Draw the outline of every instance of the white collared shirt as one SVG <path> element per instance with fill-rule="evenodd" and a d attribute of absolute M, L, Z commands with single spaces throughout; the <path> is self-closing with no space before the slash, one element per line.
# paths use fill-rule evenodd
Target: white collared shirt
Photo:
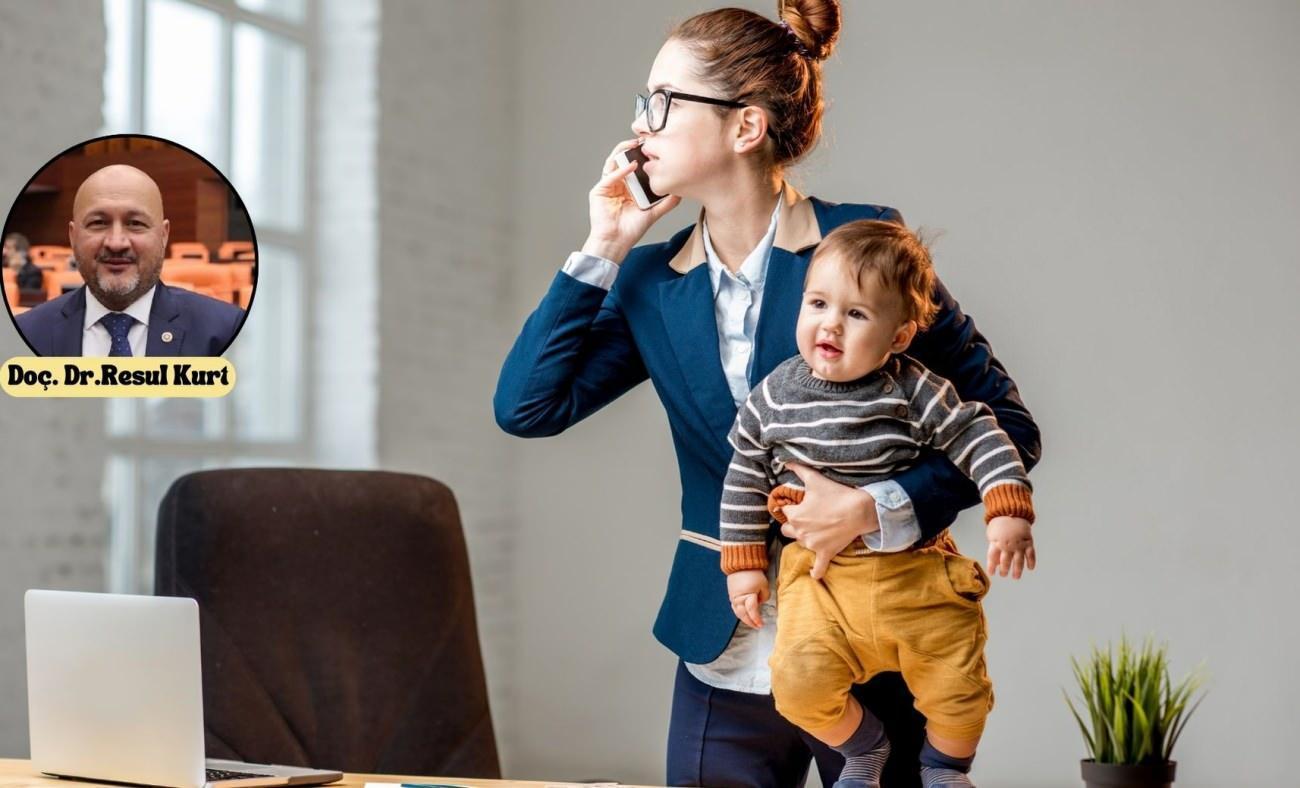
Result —
<path fill-rule="evenodd" d="M 768 264 L 775 237 L 780 206 L 779 200 L 766 233 L 735 273 L 727 269 L 713 247 L 706 220 L 702 220 L 701 226 L 706 255 L 706 262 L 714 296 L 715 318 L 717 323 L 720 359 L 737 409 L 743 404 L 750 391 L 748 380 L 753 358 L 753 350 Z"/>
<path fill-rule="evenodd" d="M 112 312 L 95 298 L 88 286 L 85 290 L 86 304 L 82 340 L 82 356 L 90 357 L 108 356 L 111 350 L 111 337 L 107 328 L 99 320 Z M 149 317 L 156 289 L 156 284 L 123 311 L 136 320 L 128 332 L 128 342 L 134 357 L 142 357 L 146 355 Z"/>
<path fill-rule="evenodd" d="M 750 392 L 748 377 L 767 268 L 775 238 L 780 207 L 778 203 L 766 235 L 746 258 L 737 274 L 730 273 L 716 255 L 708 235 L 706 222 L 702 222 L 709 276 L 713 289 L 720 355 L 727 382 L 738 410 Z M 768 660 L 775 642 L 776 594 L 760 607 L 764 626 L 757 630 L 740 623 L 722 654 L 708 664 L 684 663 L 693 676 L 711 687 L 758 694 L 770 694 L 771 688 Z M 875 498 L 880 530 L 867 535 L 864 542 L 873 550 L 887 552 L 901 551 L 920 539 L 920 529 L 910 497 L 897 482 L 889 480 L 861 487 Z M 618 265 L 603 258 L 575 252 L 564 262 L 563 272 L 587 284 L 609 290 L 617 277 Z M 769 587 L 774 591 L 782 544 L 775 539 L 769 551 Z"/>

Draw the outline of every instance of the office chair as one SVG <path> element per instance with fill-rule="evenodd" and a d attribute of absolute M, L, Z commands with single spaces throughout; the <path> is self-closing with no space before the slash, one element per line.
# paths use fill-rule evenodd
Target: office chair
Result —
<path fill-rule="evenodd" d="M 448 487 L 428 478 L 398 473 L 271 468 L 204 471 L 183 476 L 173 483 L 160 504 L 155 559 L 155 594 L 194 597 L 199 603 L 207 757 L 340 769 L 347 772 L 492 777 L 501 776 L 478 640 L 468 559 L 456 502 Z"/>
<path fill-rule="evenodd" d="M 171 242 L 169 250 L 169 259 L 177 259 L 196 260 L 207 264 L 210 259 L 209 250 L 205 244 L 198 242 Z"/>
<path fill-rule="evenodd" d="M 190 283 L 196 291 L 202 288 L 209 294 L 227 302 L 231 301 L 235 287 L 235 274 L 229 265 L 218 265 L 186 259 L 170 259 L 164 262 L 161 273 L 161 280 L 168 285 Z"/>

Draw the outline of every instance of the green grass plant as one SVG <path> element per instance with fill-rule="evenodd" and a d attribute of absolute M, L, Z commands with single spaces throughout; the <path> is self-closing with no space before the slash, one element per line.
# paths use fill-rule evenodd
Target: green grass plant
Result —
<path fill-rule="evenodd" d="M 1082 663 L 1072 657 L 1071 661 L 1082 701 L 1082 713 L 1067 693 L 1066 699 L 1083 735 L 1092 759 L 1104 764 L 1138 764 L 1168 761 L 1187 721 L 1203 699 L 1204 674 L 1201 668 L 1196 669 L 1175 686 L 1171 681 L 1165 645 L 1155 646 L 1149 637 L 1138 650 L 1123 636 L 1116 651 L 1109 643 L 1104 651 L 1094 646 L 1090 658 Z"/>

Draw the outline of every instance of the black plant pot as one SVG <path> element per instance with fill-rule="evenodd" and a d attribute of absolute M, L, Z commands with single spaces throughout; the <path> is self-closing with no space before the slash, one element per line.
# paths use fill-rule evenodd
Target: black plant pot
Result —
<path fill-rule="evenodd" d="M 1153 764 L 1125 765 L 1119 764 L 1100 764 L 1090 759 L 1081 761 L 1082 776 L 1087 788 L 1172 788 L 1175 777 L 1176 762 L 1172 761 Z"/>

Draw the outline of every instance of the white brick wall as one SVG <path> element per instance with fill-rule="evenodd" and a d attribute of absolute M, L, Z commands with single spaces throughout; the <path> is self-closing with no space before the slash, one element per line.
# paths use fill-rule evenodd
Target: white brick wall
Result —
<path fill-rule="evenodd" d="M 91 400 L 18 400 L 5 396 L 0 406 L 0 558 L 0 757 L 28 756 L 22 593 L 26 588 L 44 586 L 102 590 L 108 527 L 100 497 L 105 455 L 102 402 Z M 0 2 L 0 61 L 6 74 L 0 81 L 0 202 L 6 210 L 33 173 L 63 148 L 94 135 L 101 124 L 105 29 L 100 4 L 81 0 L 4 0 Z M 0 360 L 31 353 L 9 324 L 0 326 Z"/>

